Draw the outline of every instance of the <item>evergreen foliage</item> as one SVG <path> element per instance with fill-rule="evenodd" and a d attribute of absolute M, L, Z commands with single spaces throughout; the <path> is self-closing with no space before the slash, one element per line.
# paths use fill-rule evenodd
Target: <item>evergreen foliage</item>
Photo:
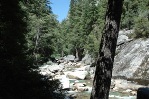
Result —
<path fill-rule="evenodd" d="M 142 0 L 125 0 L 124 2 L 123 11 L 121 25 L 121 29 L 134 29 L 134 33 L 131 36 L 131 37 L 136 38 L 148 38 L 149 30 L 148 26 L 149 24 L 149 10 L 148 12 L 149 6 L 149 0 L 144 1 Z"/>
<path fill-rule="evenodd" d="M 50 78 L 45 77 L 39 74 L 37 70 L 35 69 L 37 68 L 33 63 L 33 62 L 30 57 L 31 57 L 30 53 L 28 49 L 26 38 L 27 33 L 27 19 L 28 13 L 26 14 L 21 8 L 19 4 L 20 0 L 1 0 L 0 3 L 0 54 L 1 52 L 0 59 L 0 71 L 1 69 L 0 76 L 0 99 L 50 99 L 63 99 L 63 96 L 59 94 L 61 93 L 59 92 L 60 86 L 60 82 L 52 80 L 49 80 Z M 60 93 L 55 93 L 58 92 Z"/>
<path fill-rule="evenodd" d="M 137 17 L 139 12 L 138 8 L 139 8 L 138 4 L 138 0 L 125 0 L 124 3 L 123 7 L 123 11 L 121 23 L 121 28 L 123 28 L 132 29 L 134 26 L 135 22 L 134 22 L 136 17 Z"/>
<path fill-rule="evenodd" d="M 74 54 L 78 60 L 81 60 L 85 53 L 89 52 L 93 57 L 97 57 L 98 47 L 101 36 L 101 32 L 102 26 L 104 23 L 104 18 L 101 14 L 102 17 L 99 17 L 99 14 L 104 12 L 100 12 L 100 9 L 104 9 L 101 7 L 99 8 L 98 0 L 71 0 L 70 5 L 69 13 L 67 19 L 63 21 L 60 25 L 61 29 L 59 31 L 60 36 L 61 34 L 61 38 L 64 37 L 63 40 L 65 41 L 62 46 L 63 46 L 63 51 L 60 51 L 65 55 L 70 54 Z M 102 21 L 99 21 L 100 20 Z"/>
<path fill-rule="evenodd" d="M 148 38 L 149 36 L 149 0 L 143 1 L 139 0 L 138 3 L 139 14 L 135 20 L 134 31 L 133 37 L 138 38 L 143 38 L 141 37 L 145 38 Z"/>
<path fill-rule="evenodd" d="M 28 14 L 28 18 L 27 25 L 28 23 L 28 28 L 27 28 L 29 33 L 28 33 L 26 37 L 28 42 L 28 46 L 30 54 L 33 55 L 34 61 L 34 65 L 40 66 L 41 65 L 46 62 L 50 59 L 52 54 L 54 50 L 54 46 L 53 44 L 56 38 L 54 32 L 57 27 L 58 22 L 57 22 L 56 18 L 52 12 L 50 6 L 48 6 L 49 2 L 48 2 L 45 0 L 33 0 L 35 1 L 23 2 L 21 3 L 24 10 Z"/>
<path fill-rule="evenodd" d="M 132 36 L 132 37 L 137 38 L 148 38 L 149 36 L 149 22 L 148 18 L 144 17 L 139 17 L 138 19 L 137 17 L 134 28 L 134 32 Z"/>

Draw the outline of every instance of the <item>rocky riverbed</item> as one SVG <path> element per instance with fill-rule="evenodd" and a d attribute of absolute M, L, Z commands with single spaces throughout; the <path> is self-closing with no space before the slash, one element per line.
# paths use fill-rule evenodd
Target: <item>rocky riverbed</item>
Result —
<path fill-rule="evenodd" d="M 62 59 L 58 60 L 58 63 L 49 62 L 46 64 L 40 67 L 40 73 L 43 75 L 51 76 L 55 79 L 59 79 L 62 84 L 62 87 L 68 97 L 72 97 L 78 99 L 89 99 L 92 87 L 92 83 L 94 75 L 95 67 L 90 67 L 92 62 L 92 59 L 86 60 L 91 57 L 89 55 L 88 58 L 84 59 L 83 60 L 85 61 L 75 62 L 74 56 L 70 55 Z M 109 94 L 110 99 L 135 99 L 137 90 L 140 87 L 147 87 L 143 85 L 140 85 L 132 81 L 121 79 L 115 78 L 117 79 L 112 79 L 110 95 Z"/>

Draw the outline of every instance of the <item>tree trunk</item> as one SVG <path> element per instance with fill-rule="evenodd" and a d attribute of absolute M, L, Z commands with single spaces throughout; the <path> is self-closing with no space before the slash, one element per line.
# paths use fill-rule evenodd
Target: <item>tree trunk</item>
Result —
<path fill-rule="evenodd" d="M 61 57 L 64 57 L 64 53 L 63 48 L 61 52 Z"/>
<path fill-rule="evenodd" d="M 120 22 L 121 17 L 122 9 L 123 0 L 108 0 L 108 6 L 106 14 L 106 21 L 104 31 L 102 37 L 100 46 L 99 55 L 96 65 L 96 69 L 93 83 L 93 87 L 90 99 L 108 99 L 109 97 L 109 93 L 111 82 L 112 72 L 114 59 L 116 46 L 117 42 L 118 35 Z"/>
<path fill-rule="evenodd" d="M 75 53 L 75 57 L 79 60 L 77 61 L 81 61 L 83 57 L 84 48 L 75 48 L 76 52 Z"/>
<path fill-rule="evenodd" d="M 35 45 L 33 53 L 34 55 L 35 60 L 34 61 L 34 65 L 36 65 L 37 67 L 38 63 L 38 52 L 39 54 L 38 50 L 39 51 L 38 47 L 39 39 L 40 29 L 40 25 L 38 28 L 37 26 L 37 31 L 35 35 Z"/>

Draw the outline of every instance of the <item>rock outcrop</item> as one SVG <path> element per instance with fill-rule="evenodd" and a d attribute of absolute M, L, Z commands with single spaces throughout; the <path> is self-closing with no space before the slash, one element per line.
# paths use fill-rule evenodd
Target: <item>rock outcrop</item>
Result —
<path fill-rule="evenodd" d="M 149 48 L 149 39 L 133 39 L 135 40 L 129 39 L 127 38 L 127 34 L 130 34 L 126 32 L 126 36 L 125 33 L 124 31 L 124 33 L 120 33 L 118 40 L 118 43 L 117 50 L 114 62 L 113 72 L 113 76 L 119 76 L 127 78 L 140 79 L 149 79 Z M 121 43 L 123 44 L 120 44 Z"/>

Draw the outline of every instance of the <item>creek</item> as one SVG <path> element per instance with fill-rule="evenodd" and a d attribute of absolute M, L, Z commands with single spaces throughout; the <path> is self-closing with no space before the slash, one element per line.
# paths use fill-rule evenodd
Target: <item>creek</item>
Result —
<path fill-rule="evenodd" d="M 93 80 L 77 80 L 81 83 L 86 83 L 89 88 L 89 90 L 88 91 L 80 92 L 76 92 L 77 96 L 77 98 L 75 99 L 90 99 L 90 96 L 92 88 L 92 84 Z M 128 93 L 122 93 L 117 91 L 113 91 L 111 90 L 110 92 L 109 99 L 136 99 L 136 96 L 133 96 Z M 75 79 L 71 79 L 70 81 L 70 85 L 72 83 L 74 83 Z"/>

